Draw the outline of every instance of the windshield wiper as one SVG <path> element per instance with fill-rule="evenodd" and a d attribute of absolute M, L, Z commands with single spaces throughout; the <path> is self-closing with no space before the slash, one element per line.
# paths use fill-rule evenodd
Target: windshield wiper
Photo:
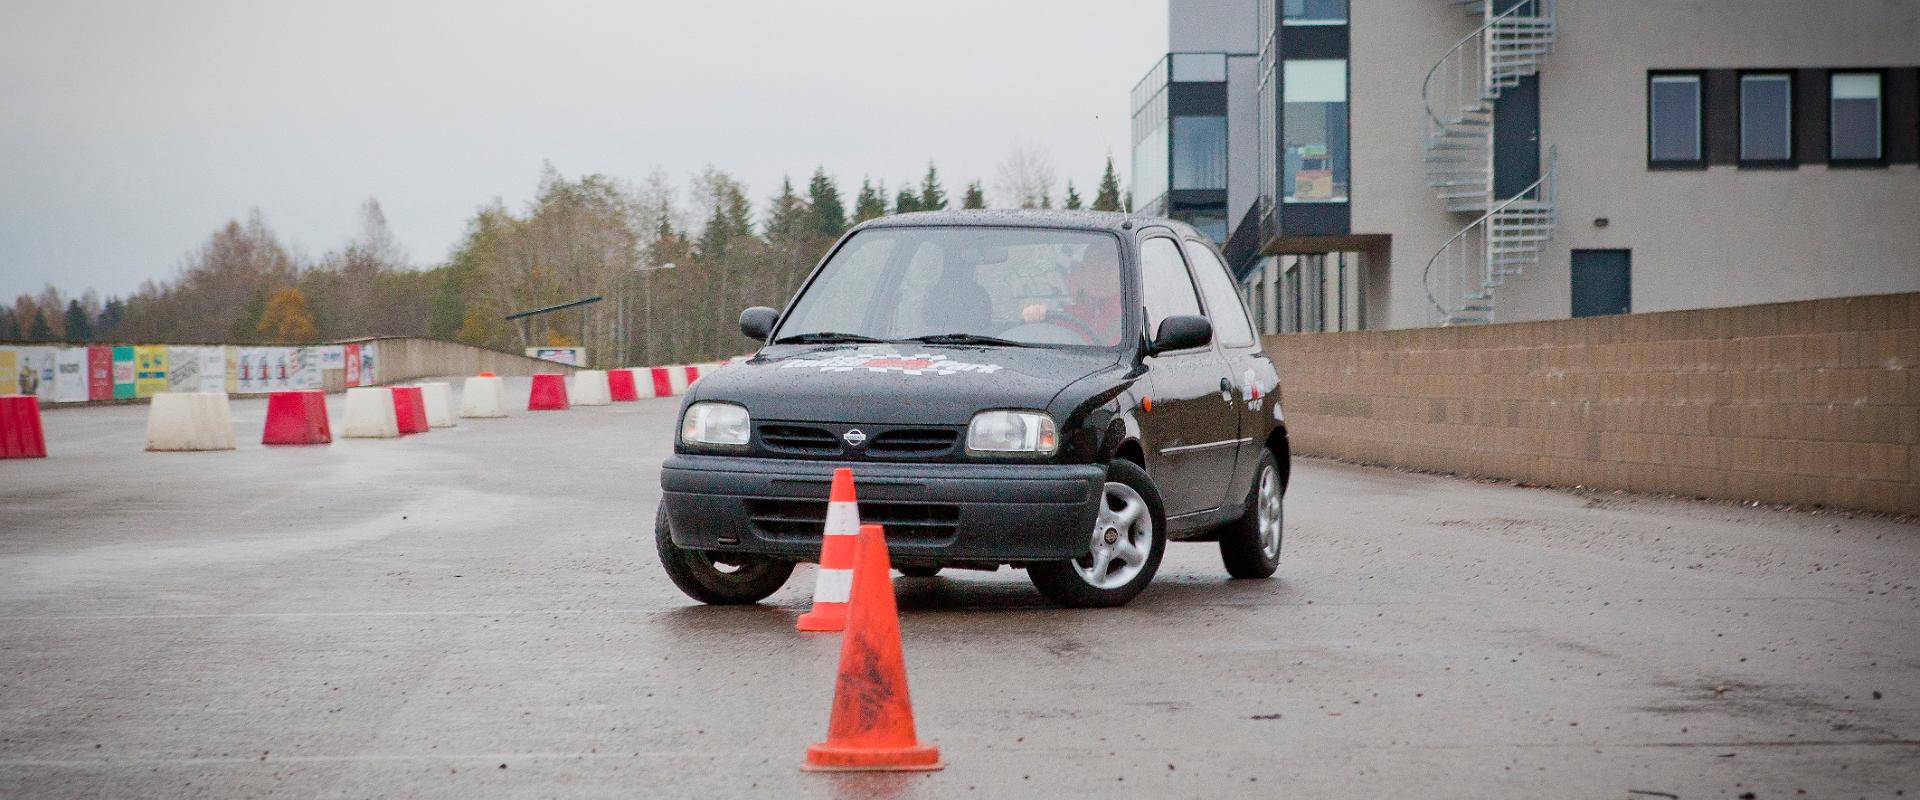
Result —
<path fill-rule="evenodd" d="M 787 336 L 774 340 L 774 344 L 814 344 L 837 343 L 884 343 L 888 340 L 856 334 L 825 331 Z"/>
<path fill-rule="evenodd" d="M 911 337 L 905 340 L 921 342 L 932 344 L 968 344 L 1019 347 L 1032 347 L 1032 344 L 991 336 L 969 333 L 948 333 Z"/>

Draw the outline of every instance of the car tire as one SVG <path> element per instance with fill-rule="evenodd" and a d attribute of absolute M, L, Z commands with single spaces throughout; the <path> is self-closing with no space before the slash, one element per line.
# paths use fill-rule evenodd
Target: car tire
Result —
<path fill-rule="evenodd" d="M 716 560 L 708 551 L 680 548 L 672 542 L 668 517 L 663 506 L 658 512 L 656 520 L 656 545 L 663 567 L 674 584 L 688 596 L 703 603 L 718 605 L 752 604 L 770 596 L 784 585 L 797 565 L 792 562 L 747 554 L 722 554 L 732 561 L 737 561 L 732 571 L 721 570 L 722 562 Z"/>
<path fill-rule="evenodd" d="M 937 566 L 926 567 L 918 566 L 902 566 L 896 568 L 904 577 L 919 578 L 929 578 L 937 576 L 943 569 Z"/>
<path fill-rule="evenodd" d="M 1153 578 L 1164 554 L 1166 525 L 1161 495 L 1144 470 L 1129 461 L 1110 462 L 1101 497 L 1101 512 L 1095 519 L 1089 555 L 1078 559 L 1034 563 L 1028 566 L 1029 578 L 1041 593 L 1059 605 L 1076 608 L 1114 607 L 1126 604 L 1142 591 Z"/>
<path fill-rule="evenodd" d="M 1223 527 L 1219 537 L 1219 547 L 1226 570 L 1234 579 L 1259 579 L 1271 577 L 1277 569 L 1284 532 L 1283 502 L 1285 486 L 1271 452 L 1263 449 L 1247 499 L 1245 511 L 1240 519 Z"/>

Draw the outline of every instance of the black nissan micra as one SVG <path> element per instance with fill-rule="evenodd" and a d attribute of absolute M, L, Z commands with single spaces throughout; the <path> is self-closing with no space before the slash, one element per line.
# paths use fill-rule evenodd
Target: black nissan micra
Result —
<path fill-rule="evenodd" d="M 854 471 L 861 522 L 883 524 L 893 564 L 906 576 L 929 577 L 943 569 L 1024 568 L 1043 595 L 1064 606 L 1124 605 L 1151 582 L 1168 541 L 1217 541 L 1227 573 L 1238 578 L 1268 578 L 1278 563 L 1290 459 L 1276 370 L 1263 351 L 1225 263 L 1206 237 L 1180 222 L 1115 213 L 1028 211 L 944 211 L 889 216 L 858 225 L 835 244 L 784 311 L 755 306 L 740 314 L 741 330 L 763 346 L 751 358 L 702 377 L 683 399 L 674 453 L 664 464 L 656 540 L 665 569 L 676 585 L 696 600 L 719 604 L 757 602 L 781 588 L 798 562 L 818 559 L 831 473 L 839 466 Z"/>

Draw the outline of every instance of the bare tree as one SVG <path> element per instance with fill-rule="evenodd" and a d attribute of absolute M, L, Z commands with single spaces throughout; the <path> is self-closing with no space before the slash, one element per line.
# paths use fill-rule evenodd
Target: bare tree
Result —
<path fill-rule="evenodd" d="M 1000 204 L 1021 208 L 1051 208 L 1051 190 L 1056 178 L 1052 156 L 1045 147 L 1021 139 L 1013 144 L 998 165 L 994 187 Z"/>

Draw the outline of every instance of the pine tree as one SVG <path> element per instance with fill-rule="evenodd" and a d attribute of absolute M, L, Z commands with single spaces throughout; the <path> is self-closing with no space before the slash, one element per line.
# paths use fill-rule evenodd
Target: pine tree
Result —
<path fill-rule="evenodd" d="M 105 302 L 94 324 L 94 331 L 96 335 L 104 340 L 112 337 L 126 316 L 126 303 L 118 298 L 111 298 Z M 0 331 L 4 331 L 5 327 L 0 327 Z"/>
<path fill-rule="evenodd" d="M 1071 210 L 1080 210 L 1082 207 L 1082 200 L 1074 186 L 1073 182 L 1069 180 L 1066 185 L 1066 194 L 1064 202 L 1064 208 Z"/>
<path fill-rule="evenodd" d="M 863 178 L 862 184 L 856 199 L 853 222 L 858 223 L 885 215 L 887 211 L 887 206 L 884 197 L 884 186 L 876 187 L 868 180 Z"/>
<path fill-rule="evenodd" d="M 0 342 L 19 338 L 19 333 L 14 313 L 11 308 L 0 304 Z"/>
<path fill-rule="evenodd" d="M 835 183 L 824 171 L 824 166 L 818 166 L 809 183 L 807 229 L 811 234 L 830 239 L 839 237 L 848 227 L 846 210 Z"/>
<path fill-rule="evenodd" d="M 921 210 L 918 205 L 919 201 L 918 196 L 908 188 L 904 187 L 895 195 L 894 213 L 908 213 Z"/>
<path fill-rule="evenodd" d="M 77 299 L 70 301 L 65 313 L 64 324 L 64 337 L 67 342 L 81 342 L 90 341 L 93 336 L 93 331 L 87 314 Z"/>
<path fill-rule="evenodd" d="M 28 325 L 25 338 L 29 341 L 43 342 L 50 341 L 54 338 L 45 317 L 38 308 L 34 307 L 31 312 L 31 319 Z"/>
<path fill-rule="evenodd" d="M 1100 211 L 1122 211 L 1122 203 L 1120 185 L 1114 167 L 1112 157 L 1108 156 L 1106 163 L 1105 171 L 1100 181 L 1096 195 L 1091 208 Z"/>
<path fill-rule="evenodd" d="M 947 197 L 939 179 L 935 165 L 930 160 L 928 169 L 920 185 L 920 192 L 917 203 L 918 209 L 926 211 L 945 210 L 948 205 Z"/>
<path fill-rule="evenodd" d="M 969 184 L 963 196 L 962 207 L 966 209 L 985 209 L 986 205 L 983 188 L 980 182 L 976 180 Z"/>

